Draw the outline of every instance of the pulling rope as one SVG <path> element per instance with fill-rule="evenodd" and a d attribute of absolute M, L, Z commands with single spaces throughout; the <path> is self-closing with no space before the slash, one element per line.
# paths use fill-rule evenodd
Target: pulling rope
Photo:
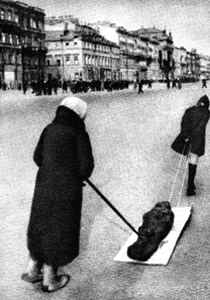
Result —
<path fill-rule="evenodd" d="M 184 155 L 183 156 L 186 147 L 186 143 L 183 149 L 181 157 L 179 163 L 175 177 L 172 187 L 172 188 L 169 198 L 169 200 L 167 201 L 171 202 L 172 196 L 174 191 L 176 180 L 177 182 L 177 179 L 181 165 Z"/>
<path fill-rule="evenodd" d="M 189 158 L 191 151 L 191 143 L 190 146 L 187 156 L 187 158 L 185 167 L 184 174 L 182 184 L 180 192 L 177 206 L 179 207 L 180 206 L 181 198 L 182 193 L 184 185 L 186 175 L 188 163 L 189 162 Z"/>
<path fill-rule="evenodd" d="M 177 206 L 179 207 L 180 206 L 181 198 L 182 193 L 184 185 L 186 174 L 188 163 L 188 159 L 187 159 L 184 172 L 184 175 L 181 188 L 180 192 Z"/>
<path fill-rule="evenodd" d="M 187 157 L 187 158 L 185 166 L 183 179 L 182 182 L 181 189 L 179 195 L 177 207 L 181 206 L 180 205 L 182 193 L 183 189 L 186 176 L 188 163 L 189 161 L 189 156 L 191 152 L 191 144 L 188 152 Z M 179 172 L 184 155 L 183 156 L 186 147 L 186 143 L 183 149 L 182 153 L 177 170 L 173 184 L 171 192 L 169 199 L 169 202 L 171 202 L 171 199 L 174 191 L 175 185 Z"/>

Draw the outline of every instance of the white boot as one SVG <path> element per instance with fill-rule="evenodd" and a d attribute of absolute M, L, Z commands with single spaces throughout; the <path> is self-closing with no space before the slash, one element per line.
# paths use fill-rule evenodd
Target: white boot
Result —
<path fill-rule="evenodd" d="M 30 283 L 35 283 L 43 280 L 43 276 L 41 272 L 41 267 L 39 262 L 35 260 L 30 257 L 29 258 L 28 264 L 25 271 L 21 276 L 22 280 L 26 281 Z"/>
<path fill-rule="evenodd" d="M 62 288 L 66 286 L 70 279 L 70 276 L 68 275 L 57 276 L 55 269 L 53 267 L 46 264 L 44 264 L 43 268 L 43 272 L 44 276 L 43 279 L 43 283 L 42 290 L 45 292 L 49 292 L 47 293 L 53 292 Z"/>

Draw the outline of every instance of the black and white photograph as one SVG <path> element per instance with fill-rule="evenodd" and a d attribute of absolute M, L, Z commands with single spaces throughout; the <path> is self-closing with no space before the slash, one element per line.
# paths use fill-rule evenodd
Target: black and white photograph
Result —
<path fill-rule="evenodd" d="M 0 300 L 7 300 L 141 300 L 208 300 L 210 296 L 210 132 L 210 0 L 197 1 L 193 0 L 77 0 L 0 0 L 0 134 L 1 138 L 0 207 Z"/>

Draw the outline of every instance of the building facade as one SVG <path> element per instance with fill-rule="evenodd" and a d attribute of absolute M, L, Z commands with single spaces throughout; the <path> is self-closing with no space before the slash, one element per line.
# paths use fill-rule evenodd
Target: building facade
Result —
<path fill-rule="evenodd" d="M 175 47 L 171 32 L 154 28 L 141 28 L 134 31 L 130 31 L 121 26 L 106 21 L 89 24 L 83 24 L 76 18 L 71 16 L 66 16 L 46 18 L 47 46 L 49 50 L 47 58 L 47 72 L 51 73 L 55 76 L 67 78 L 84 78 L 85 80 L 100 79 L 119 79 L 131 81 L 138 81 L 139 79 L 156 81 L 161 80 L 179 78 L 190 80 L 198 80 L 202 74 L 209 75 L 209 60 L 205 57 L 197 54 L 195 49 L 188 51 L 183 47 Z"/>
<path fill-rule="evenodd" d="M 135 76 L 137 78 L 152 80 L 160 80 L 171 75 L 174 69 L 173 52 L 174 45 L 171 33 L 167 34 L 165 30 L 161 30 L 154 28 L 143 28 L 133 31 L 129 31 L 121 27 L 117 27 L 114 23 L 104 22 L 100 22 L 90 25 L 99 31 L 101 35 L 119 45 L 120 49 L 121 71 L 126 80 L 135 80 Z"/>
<path fill-rule="evenodd" d="M 27 5 L 18 1 L 0 0 L 0 83 L 4 81 L 9 85 L 17 86 L 17 82 L 21 82 L 25 81 L 30 82 L 44 76 L 46 50 L 45 45 L 44 20 L 45 13 L 41 9 Z"/>
<path fill-rule="evenodd" d="M 147 43 L 150 55 L 152 59 L 148 66 L 148 72 L 152 72 L 154 80 L 159 80 L 164 79 L 168 77 L 173 77 L 174 68 L 175 68 L 174 64 L 173 53 L 174 48 L 173 39 L 171 33 L 167 34 L 166 30 L 161 30 L 154 27 L 152 28 L 144 28 L 142 27 L 136 31 L 140 39 L 147 38 Z M 149 49 L 153 49 L 152 51 Z"/>
<path fill-rule="evenodd" d="M 51 31 L 46 31 L 46 45 L 48 49 L 48 53 L 46 59 L 46 72 L 52 76 L 59 79 L 76 80 L 81 79 L 85 81 L 98 80 L 104 80 L 108 79 L 119 80 L 121 76 L 120 71 L 119 48 L 116 44 L 109 41 L 100 35 L 92 28 L 86 25 L 77 24 L 72 26 L 71 22 L 62 22 L 62 31 L 53 30 Z"/>
<path fill-rule="evenodd" d="M 147 79 L 147 73 L 149 60 L 151 60 L 151 56 L 148 50 L 148 39 L 144 36 L 141 40 L 136 31 L 127 31 L 124 27 L 120 27 L 116 26 L 116 24 L 104 21 L 106 22 L 98 22 L 90 25 L 94 28 L 103 36 L 107 39 L 117 44 L 120 48 L 120 63 L 121 75 L 123 80 L 133 81 L 137 81 L 140 79 Z"/>

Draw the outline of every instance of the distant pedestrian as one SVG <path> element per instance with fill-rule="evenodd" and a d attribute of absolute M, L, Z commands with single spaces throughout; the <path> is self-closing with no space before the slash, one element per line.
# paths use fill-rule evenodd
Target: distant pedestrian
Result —
<path fill-rule="evenodd" d="M 137 87 L 137 82 L 138 81 L 134 80 L 133 85 L 133 90 L 136 91 Z"/>
<path fill-rule="evenodd" d="M 23 94 L 26 94 L 27 88 L 27 82 L 25 80 L 23 83 Z"/>
<path fill-rule="evenodd" d="M 175 77 L 172 82 L 172 88 L 176 88 L 177 81 Z"/>
<path fill-rule="evenodd" d="M 69 280 L 69 275 L 57 275 L 58 268 L 72 262 L 79 255 L 79 242 L 82 201 L 82 192 L 83 182 L 89 178 L 94 168 L 94 162 L 91 145 L 88 133 L 86 132 L 84 120 L 87 112 L 87 103 L 76 97 L 66 97 L 57 109 L 55 119 L 43 130 L 37 146 L 34 153 L 34 160 L 39 168 L 37 175 L 34 194 L 32 204 L 27 236 L 28 248 L 30 256 L 28 265 L 21 278 L 28 282 L 33 283 L 37 281 L 42 281 L 42 290 L 45 292 L 52 292 L 66 286 Z"/>
<path fill-rule="evenodd" d="M 7 85 L 5 81 L 3 81 L 2 86 L 4 91 L 8 90 L 7 89 Z"/>
<path fill-rule="evenodd" d="M 56 78 L 52 79 L 52 84 L 54 92 L 54 94 L 58 95 L 57 94 L 58 88 L 58 80 L 59 79 Z"/>
<path fill-rule="evenodd" d="M 52 79 L 50 78 L 48 78 L 47 82 L 46 80 L 46 85 L 47 93 L 48 95 L 52 95 L 52 87 L 53 89 L 52 83 Z"/>
<path fill-rule="evenodd" d="M 196 105 L 187 109 L 184 114 L 182 118 L 181 127 L 181 132 L 175 140 L 172 145 L 172 149 L 181 154 L 189 155 L 189 164 L 188 166 L 189 170 L 188 181 L 187 196 L 191 196 L 195 195 L 195 189 L 194 180 L 196 173 L 197 166 L 198 162 L 198 158 L 203 155 L 204 155 L 205 151 L 205 136 L 206 126 L 209 120 L 210 116 L 209 105 L 209 98 L 205 95 L 201 97 Z"/>
<path fill-rule="evenodd" d="M 152 81 L 150 79 L 148 83 L 148 88 L 152 88 Z"/>
<path fill-rule="evenodd" d="M 167 89 L 170 89 L 170 79 L 168 77 L 166 81 L 167 85 Z"/>
<path fill-rule="evenodd" d="M 66 80 L 63 80 L 62 88 L 63 90 L 63 94 L 64 92 L 67 93 L 68 88 L 68 84 Z"/>
<path fill-rule="evenodd" d="M 143 88 L 142 80 L 140 80 L 138 84 L 138 94 L 143 93 L 144 93 L 142 88 Z"/>
<path fill-rule="evenodd" d="M 206 86 L 207 82 L 206 79 L 203 79 L 202 82 L 202 88 L 205 88 L 203 87 L 207 88 L 207 84 Z"/>
<path fill-rule="evenodd" d="M 180 89 L 181 91 L 182 86 L 180 77 L 177 81 L 178 85 L 178 89 Z"/>

